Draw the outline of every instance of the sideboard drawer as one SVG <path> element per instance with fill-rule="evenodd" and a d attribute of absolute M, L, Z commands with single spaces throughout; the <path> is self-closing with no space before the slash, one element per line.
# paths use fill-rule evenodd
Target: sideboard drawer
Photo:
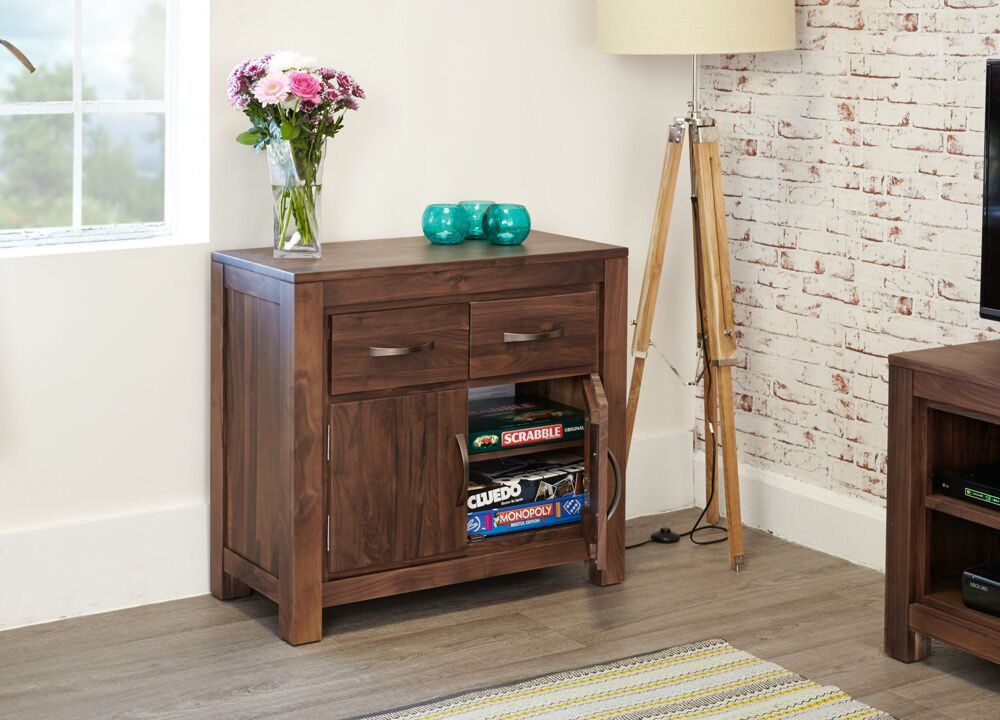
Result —
<path fill-rule="evenodd" d="M 568 294 L 471 303 L 470 326 L 470 377 L 478 378 L 565 369 L 575 372 L 587 372 L 597 369 L 597 296 L 594 291 Z"/>
<path fill-rule="evenodd" d="M 464 380 L 468 377 L 468 304 L 447 305 L 335 315 L 331 316 L 330 394 L 341 394 L 422 384 Z"/>

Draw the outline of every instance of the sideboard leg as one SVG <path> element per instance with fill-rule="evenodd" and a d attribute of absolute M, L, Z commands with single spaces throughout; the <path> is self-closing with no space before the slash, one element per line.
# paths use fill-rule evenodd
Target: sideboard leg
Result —
<path fill-rule="evenodd" d="M 884 640 L 886 654 L 902 662 L 913 662 L 925 659 L 930 653 L 930 640 L 909 629 L 909 608 L 926 584 L 927 558 L 926 511 L 923 504 L 924 487 L 929 481 L 929 471 L 921 449 L 927 441 L 926 413 L 914 399 L 912 370 L 890 367 L 889 390 L 888 453 L 885 617 Z"/>
<path fill-rule="evenodd" d="M 211 392 L 210 399 L 210 431 L 211 435 L 210 456 L 210 493 L 211 497 L 210 536 L 210 592 L 221 601 L 249 596 L 251 588 L 223 571 L 223 558 L 225 527 L 225 491 L 223 429 L 224 417 L 224 322 L 225 318 L 224 269 L 222 264 L 213 261 L 211 271 L 211 330 L 210 363 Z"/>
<path fill-rule="evenodd" d="M 291 645 L 299 645 L 316 642 L 322 640 L 322 607 L 309 607 L 310 603 L 300 601 L 297 603 L 293 601 L 280 603 L 278 615 L 278 632 L 280 637 Z"/>
<path fill-rule="evenodd" d="M 210 585 L 212 595 L 220 600 L 230 600 L 237 599 L 248 596 L 252 592 L 251 588 L 239 580 L 224 572 L 220 572 L 221 577 L 212 576 Z"/>
<path fill-rule="evenodd" d="M 293 646 L 322 640 L 322 586 L 325 549 L 323 542 L 325 514 L 324 506 L 325 396 L 324 360 L 325 320 L 321 283 L 283 283 L 280 290 L 280 375 L 287 383 L 281 388 L 282 416 L 293 420 L 283 425 L 279 444 L 286 480 L 281 486 L 278 578 L 279 582 L 279 635 Z"/>

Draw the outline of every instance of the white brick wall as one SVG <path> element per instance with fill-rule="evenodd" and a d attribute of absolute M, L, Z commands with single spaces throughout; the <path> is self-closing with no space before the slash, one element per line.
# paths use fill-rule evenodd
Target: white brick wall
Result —
<path fill-rule="evenodd" d="M 886 489 L 887 354 L 922 347 L 999 338 L 998 328 L 978 319 L 985 60 L 1000 46 L 1000 0 L 797 0 L 799 51 L 705 58 L 701 102 L 721 127 L 740 360 L 735 376 L 738 437 L 742 461 L 833 490 L 882 502 Z"/>

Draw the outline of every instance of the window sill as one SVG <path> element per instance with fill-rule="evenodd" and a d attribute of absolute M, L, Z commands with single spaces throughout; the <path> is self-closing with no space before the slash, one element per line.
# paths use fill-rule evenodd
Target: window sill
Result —
<path fill-rule="evenodd" d="M 182 235 L 172 234 L 164 227 L 161 232 L 143 237 L 116 237 L 112 235 L 83 239 L 79 237 L 68 238 L 60 242 L 44 241 L 33 244 L 25 243 L 0 248 L 0 259 L 74 254 L 190 245 L 208 244 L 208 238 L 198 234 Z"/>

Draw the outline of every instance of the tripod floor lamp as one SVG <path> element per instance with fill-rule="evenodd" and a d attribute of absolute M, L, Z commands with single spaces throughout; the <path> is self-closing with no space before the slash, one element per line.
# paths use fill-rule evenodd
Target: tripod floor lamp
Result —
<path fill-rule="evenodd" d="M 632 344 L 633 368 L 627 408 L 627 449 L 631 443 L 662 270 L 668 232 L 686 135 L 689 145 L 698 335 L 698 341 L 704 360 L 704 389 L 706 456 L 707 520 L 718 523 L 717 466 L 720 447 L 723 461 L 730 566 L 739 571 L 744 561 L 731 368 L 736 363 L 736 341 L 718 132 L 713 119 L 700 112 L 698 105 L 698 54 L 754 53 L 795 48 L 795 0 L 597 0 L 597 29 L 599 50 L 616 54 L 680 54 L 693 56 L 692 95 L 686 116 L 676 118 L 670 126 Z"/>

